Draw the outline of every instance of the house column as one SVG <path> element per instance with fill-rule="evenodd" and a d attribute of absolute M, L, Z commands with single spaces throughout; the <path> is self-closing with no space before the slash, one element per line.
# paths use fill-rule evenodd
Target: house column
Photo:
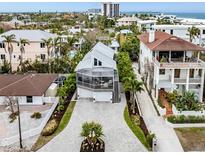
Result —
<path fill-rule="evenodd" d="M 174 69 L 171 69 L 171 84 L 174 85 Z M 173 92 L 173 86 L 171 89 L 171 92 Z"/>
<path fill-rule="evenodd" d="M 190 69 L 187 69 L 187 73 L 186 82 L 186 91 L 190 90 L 189 89 L 189 77 Z"/>
<path fill-rule="evenodd" d="M 171 51 L 169 51 L 169 62 L 171 62 Z"/>
<path fill-rule="evenodd" d="M 202 102 L 203 100 L 203 96 L 204 82 L 204 72 L 205 72 L 203 68 L 202 70 L 201 79 L 201 83 L 199 95 L 199 101 Z"/>
<path fill-rule="evenodd" d="M 186 51 L 184 51 L 183 62 L 185 62 L 185 57 Z"/>
<path fill-rule="evenodd" d="M 198 52 L 197 55 L 197 61 L 199 61 L 200 57 L 200 52 Z"/>

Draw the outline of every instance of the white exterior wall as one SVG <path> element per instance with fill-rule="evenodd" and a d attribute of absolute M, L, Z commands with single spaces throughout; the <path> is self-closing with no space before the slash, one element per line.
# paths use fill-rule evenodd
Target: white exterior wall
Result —
<path fill-rule="evenodd" d="M 27 103 L 26 98 L 26 96 L 18 96 L 18 100 L 20 105 L 42 105 L 43 103 L 43 96 L 33 96 L 33 102 L 31 103 Z M 6 99 L 6 97 L 4 96 L 0 96 L 0 105 L 4 105 L 4 103 Z"/>
<path fill-rule="evenodd" d="M 144 73 L 144 66 L 147 61 L 151 62 L 152 60 L 152 52 L 147 46 L 146 47 L 144 43 L 140 42 L 140 66 L 141 64 L 140 68 L 141 66 L 140 70 L 141 68 L 141 73 Z"/>
<path fill-rule="evenodd" d="M 78 98 L 92 98 L 96 100 L 94 101 L 101 101 L 112 102 L 112 92 L 93 92 L 93 91 L 81 88 L 78 87 L 77 90 Z"/>

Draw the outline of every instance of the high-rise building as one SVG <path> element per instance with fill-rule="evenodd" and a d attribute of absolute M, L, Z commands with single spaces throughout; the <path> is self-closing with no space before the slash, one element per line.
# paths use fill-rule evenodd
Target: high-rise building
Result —
<path fill-rule="evenodd" d="M 106 16 L 110 18 L 114 17 L 118 17 L 119 15 L 119 3 L 114 3 L 108 2 L 110 3 L 102 3 L 102 7 L 101 11 L 103 16 Z"/>

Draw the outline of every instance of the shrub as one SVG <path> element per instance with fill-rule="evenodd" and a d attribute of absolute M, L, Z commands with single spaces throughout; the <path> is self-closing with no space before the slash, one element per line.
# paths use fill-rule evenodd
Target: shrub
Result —
<path fill-rule="evenodd" d="M 16 118 L 17 115 L 18 117 L 19 112 L 17 111 L 15 112 L 10 114 L 9 117 L 11 120 L 8 122 L 12 123 Z"/>
<path fill-rule="evenodd" d="M 146 136 L 147 141 L 150 146 L 151 148 L 152 146 L 153 139 L 155 136 L 155 134 L 151 134 L 153 133 L 149 134 Z"/>
<path fill-rule="evenodd" d="M 176 116 L 172 115 L 173 116 L 169 116 L 167 119 L 168 121 L 175 124 L 180 123 L 205 123 L 205 116 L 193 116 L 189 115 L 191 116 L 180 115 Z"/>
<path fill-rule="evenodd" d="M 131 115 L 131 119 L 134 124 L 139 126 L 140 124 L 140 116 L 138 115 Z"/>
<path fill-rule="evenodd" d="M 31 118 L 40 119 L 42 116 L 40 112 L 34 112 L 31 116 Z"/>
<path fill-rule="evenodd" d="M 161 108 L 165 108 L 162 103 L 161 99 L 159 98 L 158 100 L 158 104 Z"/>
<path fill-rule="evenodd" d="M 64 111 L 65 107 L 64 109 L 64 105 L 58 105 L 57 110 L 59 112 L 60 112 Z"/>
<path fill-rule="evenodd" d="M 41 134 L 43 136 L 48 136 L 53 134 L 57 128 L 58 126 L 58 122 L 54 119 L 52 120 L 50 120 L 44 128 Z"/>

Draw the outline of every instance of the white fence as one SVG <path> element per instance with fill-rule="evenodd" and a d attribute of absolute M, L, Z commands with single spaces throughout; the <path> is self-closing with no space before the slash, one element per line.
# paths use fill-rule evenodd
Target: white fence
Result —
<path fill-rule="evenodd" d="M 26 139 L 33 136 L 40 134 L 43 129 L 47 123 L 56 107 L 58 103 L 58 99 L 55 99 L 53 98 L 51 99 L 53 104 L 46 116 L 40 125 L 36 128 L 28 130 L 29 131 L 22 132 L 22 139 Z M 6 146 L 10 145 L 19 141 L 19 134 L 11 137 L 5 138 L 1 140 L 0 141 L 0 146 Z"/>
<path fill-rule="evenodd" d="M 204 110 L 202 111 L 181 111 L 177 110 L 174 104 L 172 106 L 173 114 L 176 115 L 181 115 L 190 116 L 188 115 L 197 116 L 201 116 L 205 115 L 205 111 Z"/>

